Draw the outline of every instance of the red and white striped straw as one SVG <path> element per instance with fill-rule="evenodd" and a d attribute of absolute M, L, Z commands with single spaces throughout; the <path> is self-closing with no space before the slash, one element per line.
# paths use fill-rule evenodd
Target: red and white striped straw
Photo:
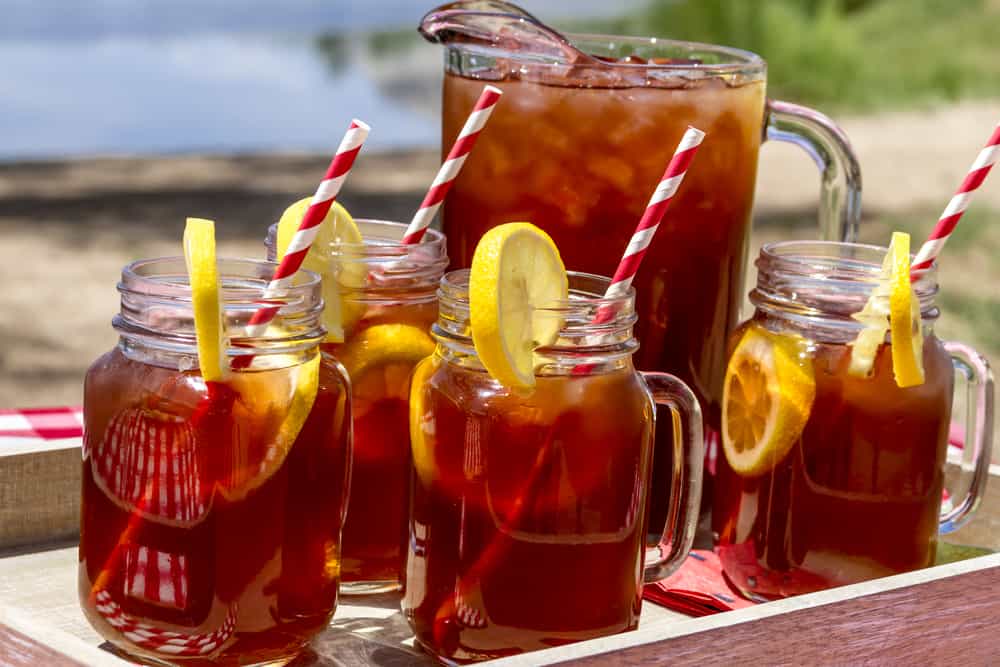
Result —
<path fill-rule="evenodd" d="M 412 219 L 402 239 L 403 244 L 412 244 L 420 242 L 436 214 L 495 107 L 498 100 L 503 93 L 499 88 L 487 85 L 480 96 L 444 162 L 441 166 L 418 210 Z"/>
<path fill-rule="evenodd" d="M 609 285 L 604 295 L 606 299 L 618 298 L 626 294 L 638 270 L 642 260 L 665 214 L 669 204 L 679 188 L 697 151 L 705 136 L 704 132 L 696 128 L 689 126 L 677 147 L 638 224 Z M 604 324 L 614 319 L 616 312 L 613 306 L 607 304 L 600 307 L 592 320 L 592 324 Z M 586 375 L 594 368 L 593 364 L 586 363 L 575 366 L 572 370 L 573 375 Z"/>
<path fill-rule="evenodd" d="M 917 279 L 923 271 L 930 267 L 938 256 L 967 208 L 974 192 L 981 186 L 993 166 L 1000 158 L 1000 122 L 986 144 L 980 152 L 957 191 L 948 204 L 927 240 L 922 246 L 917 254 L 911 267 L 911 278 Z"/>
<path fill-rule="evenodd" d="M 704 132 L 696 128 L 689 126 L 677 147 L 634 232 L 605 294 L 605 298 L 614 298 L 622 296 L 627 292 L 638 270 L 642 260 L 671 202 L 686 174 L 705 136 Z M 608 308 L 600 310 L 595 318 L 595 323 L 607 322 L 615 313 Z"/>
<path fill-rule="evenodd" d="M 369 126 L 356 118 L 351 124 L 329 166 L 324 178 L 319 185 L 305 214 L 282 259 L 264 293 L 262 298 L 266 300 L 279 295 L 293 280 L 319 230 L 319 225 L 323 222 L 340 190 L 370 130 Z M 246 328 L 247 335 L 253 337 L 262 335 L 280 309 L 277 304 L 262 307 L 254 313 Z"/>

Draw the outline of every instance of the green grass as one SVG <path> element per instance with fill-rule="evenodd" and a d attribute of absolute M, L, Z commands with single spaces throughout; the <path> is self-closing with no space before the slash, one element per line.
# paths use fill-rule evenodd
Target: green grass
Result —
<path fill-rule="evenodd" d="M 991 247 L 994 252 L 1000 251 L 1000 234 L 997 229 L 1000 224 L 1000 212 L 983 206 L 971 206 L 962 218 L 962 222 L 955 229 L 949 239 L 946 252 L 948 258 Z M 914 244 L 921 243 L 932 230 L 940 212 L 936 213 L 929 209 L 923 209 L 918 211 L 880 215 L 871 222 L 874 224 L 863 223 L 860 234 L 865 237 L 877 234 L 877 238 L 863 238 L 867 242 L 884 244 L 892 230 L 906 231 L 910 233 Z"/>
<path fill-rule="evenodd" d="M 921 106 L 971 97 L 1000 96 L 1000 4 L 994 0 L 846 0 L 652 0 L 648 9 L 640 15 L 593 27 L 639 35 L 651 35 L 730 45 L 760 53 L 768 62 L 771 94 L 838 111 L 866 111 L 890 107 Z"/>
<path fill-rule="evenodd" d="M 992 360 L 1000 360 L 1000 286 L 1000 265 L 995 261 L 1000 254 L 1000 210 L 980 204 L 969 209 L 954 232 L 939 258 L 938 282 L 941 290 L 936 301 L 941 310 L 941 317 L 936 327 L 938 336 L 943 339 L 959 340 L 972 345 Z M 858 241 L 885 246 L 893 230 L 910 232 L 912 248 L 915 252 L 933 227 L 941 210 L 920 207 L 909 211 L 875 215 L 862 221 Z M 785 216 L 762 216 L 755 220 L 754 233 L 759 242 L 784 238 L 805 238 L 814 233 L 815 219 L 812 215 L 789 215 Z"/>
<path fill-rule="evenodd" d="M 1000 305 L 994 295 L 986 294 L 977 295 L 952 291 L 948 291 L 946 287 L 940 294 L 937 301 L 942 313 L 942 321 L 948 325 L 960 323 L 974 335 L 976 343 L 982 352 L 992 359 L 998 359 L 997 354 L 1000 349 Z"/>

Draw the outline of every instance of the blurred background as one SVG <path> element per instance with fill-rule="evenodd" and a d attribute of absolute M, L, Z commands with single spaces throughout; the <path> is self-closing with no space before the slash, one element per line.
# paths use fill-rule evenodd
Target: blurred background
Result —
<path fill-rule="evenodd" d="M 79 403 L 82 377 L 89 362 L 116 342 L 109 321 L 119 304 L 115 286 L 121 266 L 136 257 L 178 253 L 184 217 L 191 215 L 220 220 L 221 253 L 260 256 L 263 231 L 290 201 L 311 193 L 351 116 L 363 117 L 375 128 L 342 201 L 372 217 L 409 218 L 438 166 L 440 48 L 421 41 L 414 28 L 435 0 L 243 0 L 0 0 L 0 241 L 5 259 L 0 271 L 0 408 Z M 1000 115 L 1000 0 L 522 0 L 523 7 L 560 28 L 668 37 L 727 44 L 757 51 L 770 62 L 770 95 L 818 107 L 842 123 L 860 156 L 865 181 L 863 239 L 885 244 L 890 229 L 903 228 L 920 238 L 926 235 Z M 1000 176 L 992 176 L 943 255 L 940 335 L 966 340 L 1000 361 Z M 817 180 L 808 157 L 790 146 L 768 145 L 762 152 L 752 253 L 766 239 L 814 236 Z"/>

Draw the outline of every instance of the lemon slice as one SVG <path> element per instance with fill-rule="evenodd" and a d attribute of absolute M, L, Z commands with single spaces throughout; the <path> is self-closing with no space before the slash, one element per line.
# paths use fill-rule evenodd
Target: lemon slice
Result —
<path fill-rule="evenodd" d="M 193 314 L 200 369 L 205 382 L 220 382 L 226 377 L 228 370 L 226 355 L 227 346 L 223 321 L 218 269 L 216 259 L 214 221 L 188 217 L 183 237 L 184 256 L 190 283 Z"/>
<path fill-rule="evenodd" d="M 904 388 L 924 384 L 924 372 L 922 360 L 923 339 L 921 328 L 921 315 L 919 303 L 911 284 L 910 235 L 905 233 L 894 232 L 890 246 L 890 255 L 892 259 L 891 289 L 890 296 L 890 329 L 893 372 L 897 386 Z"/>
<path fill-rule="evenodd" d="M 241 499 L 260 486 L 279 470 L 299 435 L 314 405 L 318 392 L 321 355 L 317 352 L 309 361 L 286 368 L 257 372 L 233 373 L 229 384 L 238 396 L 232 408 L 234 423 L 241 424 L 233 443 L 232 461 L 240 463 L 225 471 L 218 481 L 222 494 L 231 501 Z"/>
<path fill-rule="evenodd" d="M 550 237 L 531 223 L 506 223 L 490 230 L 478 242 L 472 262 L 469 286 L 471 332 L 475 349 L 482 363 L 491 376 L 505 386 L 521 392 L 530 391 L 535 386 L 534 367 L 534 350 L 555 341 L 562 326 L 561 320 L 549 314 L 539 315 L 536 309 L 568 297 L 568 278 L 558 250 Z"/>
<path fill-rule="evenodd" d="M 346 301 L 343 296 L 343 287 L 358 287 L 364 284 L 368 270 L 361 261 L 334 262 L 333 255 L 339 244 L 363 244 L 362 236 L 353 219 L 346 209 L 335 201 L 320 228 L 301 266 L 322 275 L 322 293 L 325 305 L 323 319 L 324 326 L 327 330 L 327 341 L 337 343 L 345 341 L 345 329 L 350 329 L 361 317 L 364 309 L 358 304 Z M 279 260 L 283 257 L 303 218 L 312 200 L 310 196 L 294 203 L 285 210 L 278 223 L 276 239 L 276 256 Z"/>
<path fill-rule="evenodd" d="M 370 326 L 352 336 L 350 340 L 336 351 L 336 357 L 344 366 L 353 383 L 369 372 L 374 368 L 397 363 L 415 364 L 434 352 L 435 344 L 427 331 L 415 325 L 400 323 L 389 323 Z"/>
<path fill-rule="evenodd" d="M 353 334 L 347 344 L 339 347 L 334 353 L 344 366 L 350 379 L 353 403 L 352 414 L 356 420 L 380 401 L 391 399 L 407 402 L 409 396 L 410 378 L 414 365 L 434 352 L 435 343 L 425 330 L 411 324 L 391 323 L 375 325 Z"/>
<path fill-rule="evenodd" d="M 871 373 L 878 350 L 885 340 L 886 332 L 891 333 L 893 370 L 897 386 L 905 387 L 923 384 L 921 316 L 919 302 L 913 291 L 910 279 L 910 237 L 906 233 L 894 232 L 877 283 L 863 309 L 852 317 L 866 326 L 851 344 L 852 350 L 848 373 L 854 376 L 867 377 Z"/>
<path fill-rule="evenodd" d="M 752 324 L 743 334 L 730 359 L 724 381 L 722 416 L 722 441 L 724 454 L 733 471 L 742 476 L 759 476 L 774 468 L 788 453 L 800 436 L 808 420 L 815 395 L 815 382 L 812 364 L 808 354 L 808 341 L 800 336 L 788 333 L 776 334 Z"/>
<path fill-rule="evenodd" d="M 413 467 L 418 479 L 426 486 L 431 485 L 438 475 L 434 454 L 435 431 L 436 425 L 433 412 L 426 410 L 426 397 L 431 388 L 427 386 L 429 380 L 439 367 L 434 357 L 427 357 L 415 367 L 411 383 L 410 398 L 410 436 Z"/>

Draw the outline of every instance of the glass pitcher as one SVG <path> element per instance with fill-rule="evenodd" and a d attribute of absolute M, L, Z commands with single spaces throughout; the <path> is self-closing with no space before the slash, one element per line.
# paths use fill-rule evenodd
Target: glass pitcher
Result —
<path fill-rule="evenodd" d="M 765 139 L 792 142 L 804 148 L 819 165 L 821 179 L 819 218 L 821 239 L 853 241 L 859 219 L 861 185 L 859 167 L 845 135 L 828 118 L 810 109 L 765 98 L 766 63 L 753 53 L 720 46 L 647 38 L 555 34 L 514 5 L 487 0 L 448 4 L 424 16 L 420 30 L 427 39 L 446 46 L 442 145 L 447 152 L 486 82 L 505 92 L 444 203 L 443 224 L 453 268 L 469 267 L 477 241 L 488 228 L 515 220 L 531 221 L 552 235 L 568 269 L 611 275 L 678 141 L 689 123 L 708 133 L 635 280 L 639 369 L 674 373 L 692 388 L 702 405 L 708 441 L 718 433 L 726 338 L 739 321 L 759 147 Z M 657 483 L 666 483 L 670 462 L 666 453 L 655 460 Z M 665 509 L 660 502 L 654 510 L 657 526 Z M 657 442 L 657 452 L 669 452 L 668 442 Z"/>

